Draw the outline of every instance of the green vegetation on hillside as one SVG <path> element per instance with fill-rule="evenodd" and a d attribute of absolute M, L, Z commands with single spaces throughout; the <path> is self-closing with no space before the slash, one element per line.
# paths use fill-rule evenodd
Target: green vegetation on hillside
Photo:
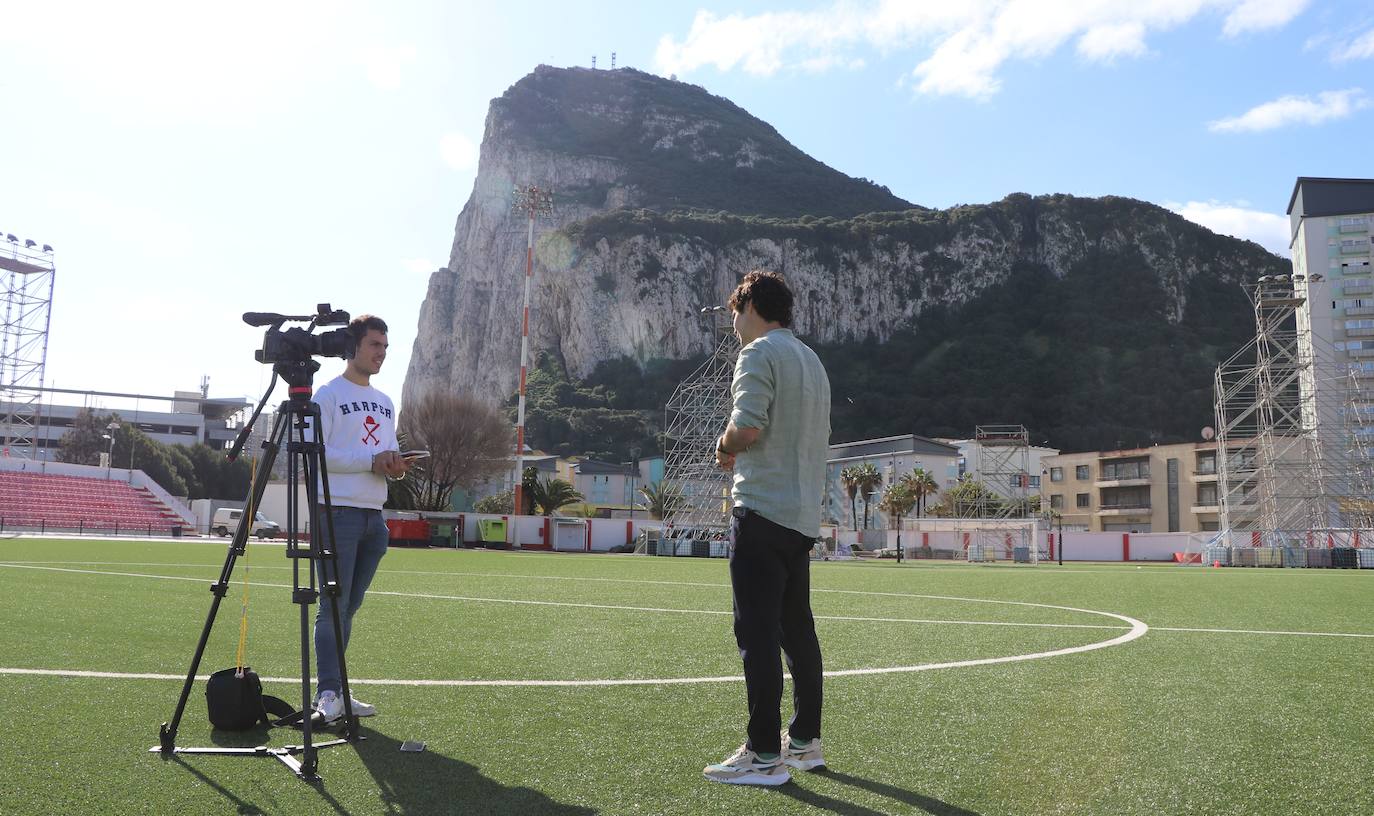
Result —
<path fill-rule="evenodd" d="M 863 215 L 848 219 L 741 216 L 728 213 L 658 213 L 646 210 L 615 211 L 569 226 L 567 235 L 584 246 L 650 235 L 660 242 L 700 241 L 716 249 L 759 237 L 813 248 L 814 258 L 837 269 L 841 252 L 864 256 L 899 243 L 927 252 L 969 233 L 1006 241 L 1017 235 L 1026 248 L 1006 279 L 960 307 L 929 306 L 916 321 L 880 342 L 871 336 L 836 344 L 813 344 L 830 371 L 834 396 L 833 437 L 836 441 L 911 432 L 935 436 L 968 436 L 979 423 L 1024 423 L 1039 441 L 1070 451 L 1195 440 L 1201 427 L 1212 424 L 1212 376 L 1216 365 L 1253 336 L 1253 314 L 1239 281 L 1289 271 L 1287 262 L 1255 245 L 1212 233 L 1154 205 L 1130 199 L 1013 195 L 990 205 Z M 643 417 L 645 437 L 661 423 L 662 409 L 677 382 L 665 372 L 689 373 L 700 358 L 675 367 L 655 360 L 643 372 L 629 359 L 605 363 L 585 384 L 565 383 L 565 393 L 599 393 L 598 411 L 628 412 Z M 1035 260 L 1041 221 L 1047 214 L 1074 230 L 1085 252 L 1061 279 Z M 960 262 L 932 253 L 907 284 L 912 297 L 940 297 Z M 589 435 L 562 431 L 607 417 L 564 402 L 559 425 L 544 425 L 545 444 L 580 444 Z M 1167 269 L 1196 269 L 1186 283 Z M 1169 312 L 1182 303 L 1181 319 Z"/>
<path fill-rule="evenodd" d="M 846 215 L 879 210 L 904 210 L 913 206 L 870 180 L 851 178 L 817 161 L 785 140 L 775 129 L 728 100 L 696 86 L 629 69 L 598 71 L 539 67 L 492 102 L 492 114 L 509 123 L 508 136 L 529 147 L 581 156 L 614 158 L 628 169 L 627 179 L 643 196 L 643 205 L 659 209 L 700 209 L 776 215 Z M 607 189 L 585 187 L 557 191 L 587 205 L 602 206 Z M 672 144 L 660 141 L 664 133 L 674 133 Z M 754 166 L 747 166 L 750 155 L 760 155 Z"/>

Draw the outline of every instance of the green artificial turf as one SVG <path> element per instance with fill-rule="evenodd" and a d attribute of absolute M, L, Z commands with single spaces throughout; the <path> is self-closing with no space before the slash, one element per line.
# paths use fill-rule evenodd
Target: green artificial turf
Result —
<path fill-rule="evenodd" d="M 1130 623 L 1092 611 L 1135 618 L 1152 628 L 1143 637 L 1109 648 L 1027 661 L 918 671 L 827 678 L 824 743 L 830 771 L 798 775 L 779 790 L 744 789 L 706 782 L 699 772 L 743 741 L 743 682 L 562 687 L 424 686 L 372 683 L 368 680 L 570 680 L 738 677 L 726 564 L 720 560 L 395 549 L 388 555 L 357 620 L 348 656 L 355 696 L 378 705 L 380 716 L 364 721 L 365 742 L 322 752 L 319 783 L 306 784 L 270 758 L 184 756 L 167 759 L 147 751 L 175 707 L 180 681 L 0 674 L 0 704 L 11 716 L 0 750 L 0 813 L 694 814 L 832 812 L 846 814 L 1365 814 L 1374 812 L 1374 717 L 1368 699 L 1374 638 L 1166 630 L 1196 628 L 1374 635 L 1374 571 L 1219 569 L 1152 565 L 990 566 L 884 562 L 812 564 L 813 604 L 828 670 L 900 667 L 1036 653 L 1106 641 L 1128 633 Z M 226 553 L 224 542 L 0 540 L 0 667 L 185 675 Z M 291 570 L 280 546 L 254 544 L 238 567 L 209 642 L 201 674 L 233 665 L 245 571 L 250 583 L 248 661 L 265 677 L 299 677 L 299 609 L 289 601 Z M 292 744 L 300 733 L 282 728 L 242 735 L 211 733 L 197 682 L 179 732 L 179 745 Z M 268 681 L 267 692 L 299 701 L 299 682 Z M 407 738 L 428 743 L 422 754 L 398 752 Z"/>

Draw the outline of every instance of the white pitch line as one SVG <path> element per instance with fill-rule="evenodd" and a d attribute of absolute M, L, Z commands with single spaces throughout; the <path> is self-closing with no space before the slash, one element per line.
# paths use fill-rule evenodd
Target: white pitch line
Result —
<path fill-rule="evenodd" d="M 1130 625 L 1130 630 L 1112 639 L 1084 645 L 1048 651 L 999 657 L 893 667 L 838 670 L 824 672 L 825 677 L 864 676 L 1005 664 L 1081 653 L 1117 646 L 1139 638 L 1150 630 L 1142 621 L 1113 613 L 1048 605 L 1036 605 L 1048 608 L 1104 616 L 1117 619 Z M 446 679 L 424 680 L 380 679 L 350 679 L 350 684 L 445 687 L 590 687 L 679 685 L 736 682 L 744 680 L 740 675 L 681 678 L 558 680 L 468 680 Z M 98 672 L 69 670 L 0 668 L 0 674 L 12 674 L 119 679 L 185 680 L 185 676 L 160 674 Z M 277 677 L 263 677 L 264 682 L 299 683 L 301 678 Z"/>
<path fill-rule="evenodd" d="M 1123 644 L 1139 638 L 1149 631 L 1149 627 L 1139 620 L 1114 613 L 1061 606 L 1021 602 L 950 598 L 951 599 L 1034 607 L 1109 617 L 1129 625 L 1129 631 L 1108 640 L 1072 647 L 1026 654 L 906 666 L 825 671 L 828 677 L 861 676 L 1004 664 L 1087 652 Z M 350 681 L 361 685 L 443 686 L 448 687 L 588 687 L 703 684 L 742 681 L 741 675 L 683 678 L 560 680 L 430 680 L 362 679 Z M 110 673 L 73 670 L 0 668 L 0 674 L 37 674 L 41 675 L 122 679 L 168 679 L 185 680 L 184 676 L 136 673 Z M 201 581 L 205 579 L 177 576 L 162 576 L 134 573 L 119 573 L 0 563 L 0 566 L 72 573 L 160 579 Z M 393 592 L 381 592 L 393 596 L 603 608 L 594 605 L 538 601 L 511 601 L 507 599 L 465 598 L 457 596 L 415 595 Z M 666 612 L 698 612 L 708 614 L 731 614 L 718 610 L 649 609 Z M 269 678 L 264 679 L 273 682 L 299 682 L 299 678 Z M 634 607 L 608 607 L 613 609 L 638 610 Z M 280 587 L 285 585 L 259 584 L 259 586 Z"/>
<path fill-rule="evenodd" d="M 720 615 L 733 614 L 729 611 L 584 604 L 568 602 L 522 600 L 371 590 L 369 594 L 426 599 L 530 605 L 562 606 L 608 610 Z M 26 568 L 62 572 L 185 581 L 205 581 L 203 577 L 173 576 L 59 568 L 46 565 L 61 564 L 189 567 L 216 567 L 220 565 L 156 562 L 33 561 L 0 562 L 0 567 Z M 729 584 L 595 577 L 426 571 L 380 570 L 397 574 L 578 581 L 699 587 L 729 589 Z M 974 625 L 1049 628 L 1118 629 L 1122 627 L 1096 624 L 1057 624 L 1049 623 L 843 616 L 814 616 L 818 620 L 906 623 L 949 625 Z M 1352 633 L 1214 628 L 1151 627 L 1153 631 L 1327 637 L 1374 638 L 1374 634 Z M 1014 605 L 1041 607 L 1046 605 L 1032 603 L 909 593 L 813 588 L 812 592 Z M 289 589 L 289 585 L 249 582 L 250 586 Z M 256 569 L 292 569 L 286 565 L 252 567 Z"/>
<path fill-rule="evenodd" d="M 1365 638 L 1374 639 L 1374 634 L 1350 633 L 1315 632 L 1270 630 L 1257 630 L 1213 628 L 1152 627 L 1152 631 L 1236 634 L 1274 635 L 1325 637 Z"/>
<path fill-rule="evenodd" d="M 367 594 L 406 598 L 468 602 L 592 609 L 597 610 L 714 615 L 727 616 L 734 614 L 730 610 L 649 607 L 522 599 L 497 598 L 426 593 L 412 593 L 372 589 Z M 858 622 L 902 623 L 1051 628 L 1120 629 L 1120 626 L 1021 622 L 985 621 L 816 615 L 815 620 Z M 0 567 L 107 576 L 203 582 L 202 577 L 156 575 L 152 574 L 73 569 L 38 565 L 0 562 Z M 290 585 L 249 581 L 250 587 L 291 589 Z M 984 601 L 989 603 L 1020 604 L 1012 601 Z"/>

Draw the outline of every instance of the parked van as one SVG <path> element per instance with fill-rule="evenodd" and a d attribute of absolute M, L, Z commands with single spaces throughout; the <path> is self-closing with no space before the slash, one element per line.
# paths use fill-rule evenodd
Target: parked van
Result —
<path fill-rule="evenodd" d="M 221 508 L 215 511 L 210 531 L 220 536 L 228 536 L 237 530 L 239 523 L 244 511 L 236 508 Z M 281 527 L 276 523 L 267 519 L 261 512 L 257 512 L 255 516 L 252 535 L 262 538 L 276 537 Z"/>

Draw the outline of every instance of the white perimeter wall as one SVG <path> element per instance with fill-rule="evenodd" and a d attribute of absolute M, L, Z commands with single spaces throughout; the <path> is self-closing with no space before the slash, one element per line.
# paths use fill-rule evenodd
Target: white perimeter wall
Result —
<path fill-rule="evenodd" d="M 1108 532 L 1067 532 L 1063 534 L 1063 561 L 1172 561 L 1174 552 L 1199 553 L 1214 533 L 1130 533 Z M 902 531 L 902 546 L 909 552 L 913 547 L 928 546 L 933 549 L 955 550 L 961 553 L 966 549 L 965 536 L 973 537 L 975 533 L 951 530 L 906 530 Z M 853 530 L 822 528 L 822 536 L 837 536 L 837 541 L 853 544 L 858 538 Z M 1040 551 L 1050 551 L 1049 534 L 1042 528 L 1039 534 Z M 897 547 L 897 532 L 890 530 L 886 532 L 886 547 Z M 1053 533 L 1054 558 L 1060 557 L 1061 534 Z M 1019 545 L 1019 531 L 1009 532 L 1014 543 Z"/>

